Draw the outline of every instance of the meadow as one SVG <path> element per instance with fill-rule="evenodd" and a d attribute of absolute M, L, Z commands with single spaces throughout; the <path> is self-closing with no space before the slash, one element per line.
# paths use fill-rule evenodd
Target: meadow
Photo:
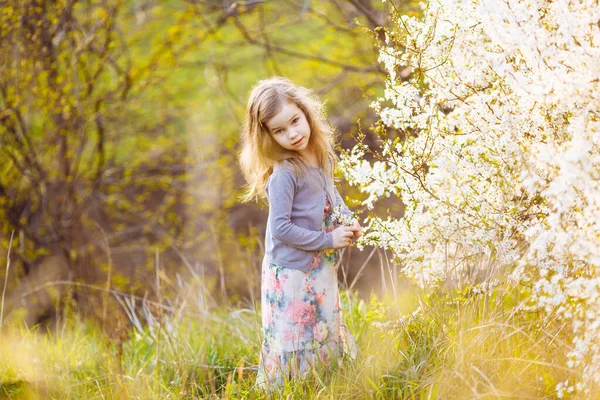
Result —
<path fill-rule="evenodd" d="M 344 291 L 341 295 L 345 322 L 357 339 L 359 350 L 356 361 L 345 356 L 324 375 L 314 373 L 303 380 L 289 381 L 281 392 L 266 394 L 254 386 L 261 341 L 260 308 L 255 305 L 233 308 L 215 306 L 200 276 L 180 286 L 181 295 L 171 301 L 163 300 L 159 303 L 113 291 L 110 295 L 120 298 L 130 320 L 110 322 L 123 325 L 116 333 L 104 334 L 100 326 L 82 318 L 69 307 L 58 311 L 58 322 L 49 332 L 40 327 L 26 328 L 4 327 L 2 333 L 0 364 L 1 397 L 8 399 L 250 399 L 254 398 L 417 399 L 548 399 L 555 398 L 555 387 L 558 382 L 574 377 L 574 371 L 564 368 L 569 336 L 563 325 L 543 319 L 539 312 L 531 311 L 526 307 L 527 288 L 502 286 L 425 290 L 405 279 L 393 282 L 394 292 L 361 300 L 355 292 Z"/>

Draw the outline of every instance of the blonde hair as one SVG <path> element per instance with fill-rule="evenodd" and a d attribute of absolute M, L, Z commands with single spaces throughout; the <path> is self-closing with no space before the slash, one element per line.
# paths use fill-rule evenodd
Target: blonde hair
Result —
<path fill-rule="evenodd" d="M 295 151 L 285 149 L 276 142 L 269 131 L 266 123 L 278 113 L 286 101 L 294 104 L 302 110 L 308 122 L 311 132 L 308 145 L 315 154 L 319 166 L 325 170 L 332 178 L 338 159 L 334 152 L 335 140 L 335 133 L 333 128 L 329 123 L 324 111 L 324 104 L 312 90 L 296 85 L 289 79 L 282 77 L 272 77 L 260 81 L 252 88 L 247 105 L 245 121 L 241 133 L 241 148 L 239 154 L 239 160 L 242 172 L 247 182 L 246 189 L 240 200 L 246 202 L 253 199 L 258 200 L 266 198 L 265 190 L 268 179 L 272 172 L 275 164 L 287 160 L 293 164 L 297 173 L 302 174 L 302 165 L 306 166 L 305 160 Z"/>

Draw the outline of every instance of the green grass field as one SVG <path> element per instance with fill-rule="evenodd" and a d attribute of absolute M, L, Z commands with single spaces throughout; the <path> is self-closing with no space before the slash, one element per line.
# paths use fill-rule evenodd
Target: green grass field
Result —
<path fill-rule="evenodd" d="M 545 321 L 540 314 L 528 310 L 511 311 L 526 295 L 526 290 L 499 286 L 490 294 L 478 294 L 476 290 L 426 292 L 407 284 L 397 289 L 397 296 L 365 301 L 348 292 L 341 294 L 345 322 L 356 337 L 359 347 L 358 360 L 343 359 L 341 365 L 326 376 L 313 376 L 303 381 L 289 382 L 283 392 L 274 398 L 370 398 L 435 399 L 556 398 L 554 387 L 562 380 L 577 378 L 574 370 L 567 369 L 565 355 L 569 347 L 569 332 L 556 321 Z M 261 338 L 259 309 L 203 309 L 181 299 L 154 315 L 148 308 L 131 318 L 150 321 L 143 330 L 131 329 L 119 338 L 104 336 L 98 327 L 67 312 L 68 317 L 52 332 L 41 333 L 41 329 L 18 329 L 3 327 L 0 357 L 1 398 L 14 399 L 183 399 L 216 398 L 269 398 L 254 386 Z"/>

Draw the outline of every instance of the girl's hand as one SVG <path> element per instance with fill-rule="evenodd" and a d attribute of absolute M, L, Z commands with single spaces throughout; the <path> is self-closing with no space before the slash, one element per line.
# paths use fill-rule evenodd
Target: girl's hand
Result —
<path fill-rule="evenodd" d="M 354 219 L 352 221 L 352 225 L 351 227 L 355 229 L 353 239 L 357 239 L 363 235 L 363 231 L 362 228 L 359 223 L 358 220 Z"/>
<path fill-rule="evenodd" d="M 354 226 L 340 226 L 332 232 L 333 236 L 333 248 L 337 249 L 340 248 L 346 247 L 350 244 L 352 239 L 355 235 L 357 228 Z"/>

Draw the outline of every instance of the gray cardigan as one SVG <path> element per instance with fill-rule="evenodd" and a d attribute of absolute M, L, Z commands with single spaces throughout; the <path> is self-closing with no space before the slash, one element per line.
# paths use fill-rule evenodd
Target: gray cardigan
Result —
<path fill-rule="evenodd" d="M 351 214 L 338 192 L 331 177 L 319 167 L 303 167 L 303 174 L 299 175 L 289 161 L 284 161 L 276 165 L 267 182 L 266 193 L 269 204 L 269 213 L 265 238 L 265 255 L 271 263 L 292 269 L 301 270 L 307 272 L 315 251 L 333 248 L 333 237 L 332 232 L 326 232 L 322 229 L 322 225 L 325 202 L 325 196 L 328 196 L 330 204 L 334 207 L 341 204 L 342 214 Z"/>

